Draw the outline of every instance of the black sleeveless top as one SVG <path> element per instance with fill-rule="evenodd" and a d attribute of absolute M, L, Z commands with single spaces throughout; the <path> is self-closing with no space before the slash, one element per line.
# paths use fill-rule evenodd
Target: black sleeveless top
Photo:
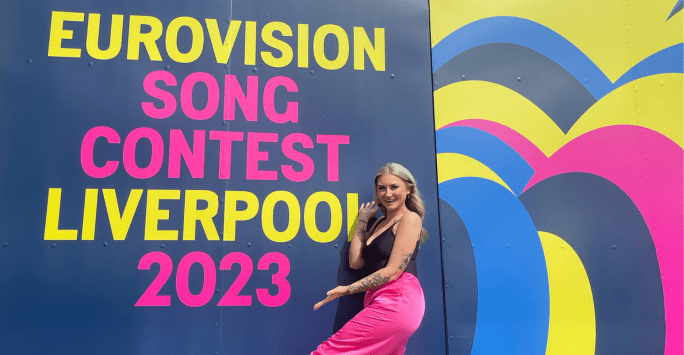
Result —
<path fill-rule="evenodd" d="M 370 245 L 366 245 L 367 241 L 364 243 L 362 251 L 362 257 L 369 275 L 372 274 L 386 266 L 388 262 L 394 245 L 395 237 L 393 230 L 394 222 L 390 227 L 371 241 Z M 408 272 L 412 274 L 417 278 L 417 268 L 415 259 L 416 259 L 419 248 L 419 242 L 417 242 L 412 256 L 404 272 Z M 370 222 L 369 225 L 373 226 Z"/>

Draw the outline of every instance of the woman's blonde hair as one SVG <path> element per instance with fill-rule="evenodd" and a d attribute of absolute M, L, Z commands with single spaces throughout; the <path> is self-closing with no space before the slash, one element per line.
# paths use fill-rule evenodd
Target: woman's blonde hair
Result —
<path fill-rule="evenodd" d="M 407 185 L 409 189 L 409 193 L 406 198 L 405 203 L 408 209 L 418 214 L 422 221 L 425 215 L 425 207 L 416 183 L 415 179 L 409 170 L 403 166 L 397 163 L 389 163 L 380 168 L 375 177 L 375 183 L 377 186 L 377 181 L 380 176 L 390 174 L 402 179 Z M 387 212 L 385 207 L 381 204 L 377 195 L 377 189 L 374 189 L 374 198 L 376 205 L 380 206 L 381 211 L 385 216 Z M 428 233 L 426 229 L 422 227 L 420 234 L 420 245 L 428 240 Z"/>

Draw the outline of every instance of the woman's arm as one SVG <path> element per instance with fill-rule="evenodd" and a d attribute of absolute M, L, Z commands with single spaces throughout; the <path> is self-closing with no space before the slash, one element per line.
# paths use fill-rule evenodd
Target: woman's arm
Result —
<path fill-rule="evenodd" d="M 415 212 L 410 212 L 402 218 L 397 225 L 397 230 L 393 247 L 388 263 L 386 267 L 348 286 L 339 286 L 327 292 L 327 298 L 315 304 L 313 309 L 316 310 L 329 302 L 342 296 L 365 291 L 382 285 L 399 277 L 408 264 L 412 256 L 422 228 L 422 222 L 419 216 Z M 362 239 L 360 242 L 365 243 Z"/>
<path fill-rule="evenodd" d="M 413 255 L 414 250 L 419 237 L 422 226 L 422 222 L 419 216 L 415 212 L 410 212 L 402 218 L 397 225 L 397 230 L 391 255 L 386 267 L 348 286 L 343 294 L 346 295 L 361 292 L 380 286 L 399 277 L 405 269 Z"/>
<path fill-rule="evenodd" d="M 363 267 L 365 263 L 361 255 L 364 241 L 364 237 L 365 231 L 367 227 L 368 221 L 358 217 L 356 229 L 352 238 L 349 250 L 349 264 L 350 268 L 355 269 L 359 269 Z"/>
<path fill-rule="evenodd" d="M 362 258 L 362 253 L 363 245 L 365 242 L 365 233 L 370 219 L 378 212 L 374 202 L 370 203 L 364 203 L 361 207 L 359 211 L 356 228 L 350 244 L 349 253 L 349 266 L 353 269 L 359 269 L 361 268 L 366 264 Z"/>

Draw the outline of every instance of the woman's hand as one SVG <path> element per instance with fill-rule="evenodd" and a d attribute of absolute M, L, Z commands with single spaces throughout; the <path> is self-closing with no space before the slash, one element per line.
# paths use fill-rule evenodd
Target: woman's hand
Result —
<path fill-rule="evenodd" d="M 367 222 L 372 217 L 376 215 L 378 210 L 378 206 L 374 203 L 376 202 L 374 201 L 362 204 L 358 214 L 358 219 L 360 220 L 364 220 Z"/>
<path fill-rule="evenodd" d="M 349 286 L 337 286 L 337 287 L 327 292 L 328 297 L 322 301 L 321 301 L 314 305 L 314 310 L 318 310 L 317 309 L 333 300 L 345 295 L 347 291 L 348 287 Z"/>

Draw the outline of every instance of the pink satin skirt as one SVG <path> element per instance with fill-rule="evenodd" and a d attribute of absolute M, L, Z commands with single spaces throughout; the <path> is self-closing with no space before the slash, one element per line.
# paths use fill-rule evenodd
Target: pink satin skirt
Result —
<path fill-rule="evenodd" d="M 331 355 L 335 354 L 358 355 L 366 354 L 371 355 L 393 355 L 404 354 L 406 349 L 405 345 L 409 338 L 418 328 L 422 320 L 425 309 L 425 301 L 423 291 L 417 277 L 405 271 L 400 277 L 377 288 L 366 292 L 364 299 L 364 309 L 348 322 L 336 333 L 318 347 L 311 355 Z"/>

